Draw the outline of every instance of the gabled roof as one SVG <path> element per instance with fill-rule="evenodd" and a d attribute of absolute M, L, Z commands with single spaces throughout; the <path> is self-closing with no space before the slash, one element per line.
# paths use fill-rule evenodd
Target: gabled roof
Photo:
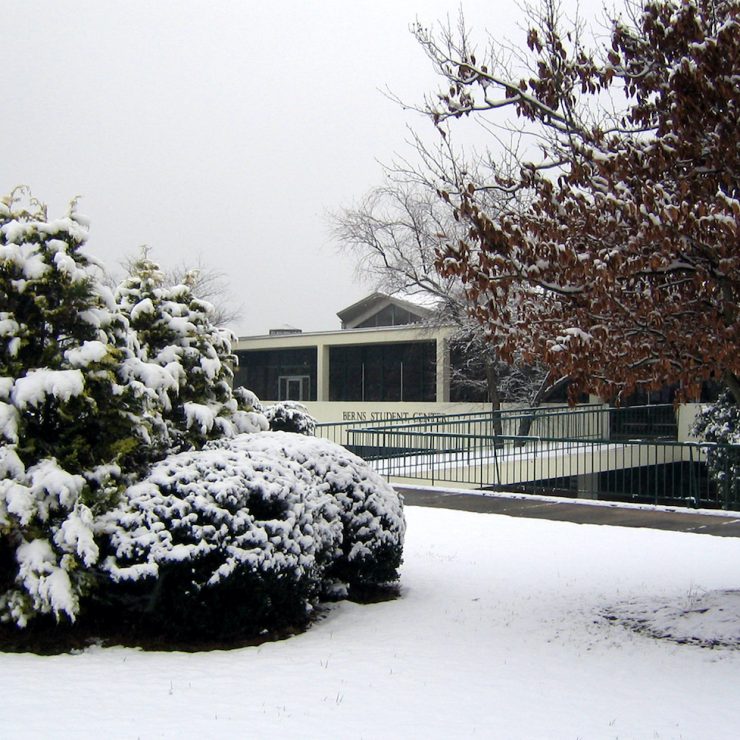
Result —
<path fill-rule="evenodd" d="M 405 294 L 401 297 L 397 294 L 387 294 L 379 292 L 375 292 L 337 313 L 342 323 L 342 328 L 354 328 L 389 306 L 395 306 L 404 310 L 421 320 L 426 318 L 432 313 L 433 299 L 424 294 L 418 294 L 418 301 L 417 296 Z"/>

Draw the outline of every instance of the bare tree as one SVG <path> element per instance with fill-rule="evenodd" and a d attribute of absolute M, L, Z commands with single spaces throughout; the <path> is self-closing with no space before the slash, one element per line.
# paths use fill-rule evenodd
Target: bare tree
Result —
<path fill-rule="evenodd" d="M 485 393 L 494 410 L 499 410 L 503 400 L 532 405 L 540 404 L 565 384 L 566 378 L 555 378 L 540 364 L 527 366 L 516 357 L 506 363 L 501 359 L 497 335 L 481 326 L 471 315 L 472 306 L 460 278 L 454 275 L 444 276 L 434 268 L 443 244 L 464 237 L 464 226 L 454 219 L 452 209 L 433 191 L 419 182 L 389 181 L 368 193 L 357 207 L 344 210 L 333 217 L 334 234 L 340 245 L 354 255 L 358 262 L 358 272 L 366 279 L 370 278 L 378 290 L 409 296 L 422 296 L 433 310 L 427 321 L 430 325 L 453 325 L 456 329 L 451 339 L 451 351 L 457 361 L 453 363 L 451 382 L 458 388 Z"/>
<path fill-rule="evenodd" d="M 244 310 L 243 304 L 235 304 L 231 301 L 229 291 L 229 280 L 227 274 L 205 264 L 200 257 L 194 265 L 183 263 L 164 270 L 165 284 L 174 285 L 184 282 L 187 276 L 192 292 L 196 297 L 209 303 L 214 308 L 209 318 L 216 327 L 223 327 L 237 321 L 242 317 Z"/>

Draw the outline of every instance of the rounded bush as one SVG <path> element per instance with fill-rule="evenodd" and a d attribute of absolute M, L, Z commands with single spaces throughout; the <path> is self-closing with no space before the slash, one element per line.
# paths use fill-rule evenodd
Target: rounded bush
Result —
<path fill-rule="evenodd" d="M 220 448 L 177 454 L 154 466 L 146 479 L 130 488 L 125 501 L 104 519 L 108 553 L 103 566 L 113 585 L 104 595 L 146 624 L 176 637 L 226 639 L 305 623 L 322 588 L 324 576 L 341 542 L 342 529 L 337 506 L 326 496 L 307 495 L 312 489 L 310 475 L 296 463 L 256 450 L 247 455 L 236 449 Z"/>
<path fill-rule="evenodd" d="M 298 402 L 290 401 L 283 401 L 266 408 L 264 414 L 268 422 L 271 431 L 291 432 L 311 436 L 315 434 L 316 421 L 309 413 L 307 408 Z"/>
<path fill-rule="evenodd" d="M 402 501 L 392 487 L 363 460 L 339 445 L 330 441 L 296 434 L 267 432 L 241 436 L 209 444 L 240 450 L 249 455 L 260 453 L 279 458 L 284 458 L 299 466 L 312 477 L 311 495 L 319 500 L 327 496 L 338 506 L 343 532 L 339 549 L 328 571 L 331 577 L 356 589 L 389 583 L 397 580 L 402 559 L 405 524 Z"/>
<path fill-rule="evenodd" d="M 111 587 L 101 589 L 100 599 L 118 606 L 120 618 L 154 629 L 172 638 L 228 640 L 305 624 L 320 597 L 342 597 L 397 580 L 406 525 L 399 496 L 364 461 L 334 443 L 294 433 L 262 432 L 209 442 L 203 450 L 177 454 L 155 465 L 144 480 L 129 488 L 124 501 L 104 519 L 104 573 Z"/>

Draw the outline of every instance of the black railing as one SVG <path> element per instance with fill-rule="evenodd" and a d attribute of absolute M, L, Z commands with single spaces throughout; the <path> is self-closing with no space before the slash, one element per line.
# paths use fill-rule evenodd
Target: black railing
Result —
<path fill-rule="evenodd" d="M 563 406 L 545 406 L 533 408 L 518 408 L 495 411 L 445 415 L 431 414 L 416 418 L 374 419 L 318 424 L 316 434 L 344 445 L 351 444 L 350 432 L 364 431 L 387 432 L 397 431 L 424 432 L 447 434 L 474 434 L 487 436 L 553 437 L 601 440 L 622 439 L 658 439 L 677 440 L 677 425 L 675 409 L 671 404 L 664 405 L 612 408 L 599 404 L 587 404 L 573 407 Z"/>
<path fill-rule="evenodd" d="M 364 452 L 377 471 L 391 478 L 413 480 L 430 484 L 451 483 L 482 489 L 681 506 L 736 509 L 740 506 L 740 446 L 703 443 L 683 443 L 654 440 L 605 441 L 576 439 L 441 434 L 425 432 L 390 431 L 380 432 L 364 430 L 355 432 L 354 448 Z"/>
<path fill-rule="evenodd" d="M 389 477 L 433 483 L 452 483 L 477 488 L 685 506 L 740 508 L 740 446 L 676 442 L 677 423 L 673 405 L 618 408 L 591 405 L 576 407 L 549 407 L 509 410 L 493 413 L 438 416 L 418 420 L 398 419 L 391 422 L 320 424 L 316 433 L 333 438 L 372 462 L 378 471 Z"/>

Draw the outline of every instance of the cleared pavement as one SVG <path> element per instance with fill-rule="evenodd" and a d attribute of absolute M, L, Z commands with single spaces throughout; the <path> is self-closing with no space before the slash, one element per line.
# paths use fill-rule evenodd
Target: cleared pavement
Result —
<path fill-rule="evenodd" d="M 395 489 L 402 494 L 406 505 L 453 509 L 473 512 L 564 521 L 585 524 L 648 528 L 717 536 L 740 537 L 740 512 L 735 512 L 681 509 L 668 507 L 654 507 L 639 505 L 623 505 L 618 503 L 564 500 L 537 496 L 527 497 L 516 495 L 494 494 L 426 488 L 394 484 Z"/>

